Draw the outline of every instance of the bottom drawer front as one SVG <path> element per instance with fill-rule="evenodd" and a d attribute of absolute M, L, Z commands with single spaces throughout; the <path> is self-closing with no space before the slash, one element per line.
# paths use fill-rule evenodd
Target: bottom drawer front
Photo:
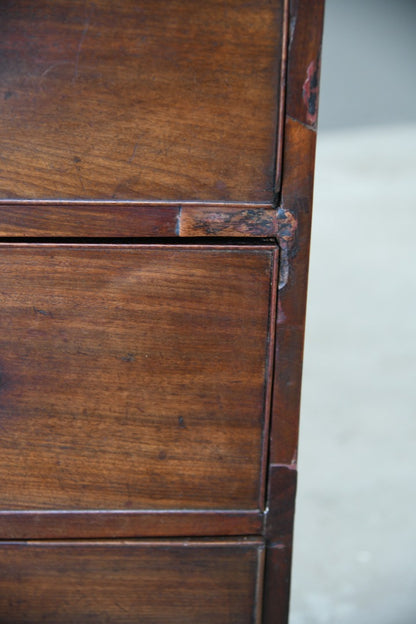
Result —
<path fill-rule="evenodd" d="M 257 606 L 263 566 L 263 545 L 260 540 L 244 540 L 176 542 L 172 541 L 100 543 L 96 542 L 30 543 L 3 543 L 0 547 L 0 620 L 2 624 L 45 623 L 64 624 L 87 623 L 194 624 L 254 624 L 258 619 Z"/>

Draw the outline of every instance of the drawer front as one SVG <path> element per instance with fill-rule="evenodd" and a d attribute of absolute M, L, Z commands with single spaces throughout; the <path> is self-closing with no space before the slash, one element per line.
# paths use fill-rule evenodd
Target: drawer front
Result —
<path fill-rule="evenodd" d="M 0 247 L 0 379 L 0 510 L 257 509 L 262 506 L 264 442 L 267 432 L 267 362 L 271 339 L 269 311 L 276 257 L 272 247 L 125 246 L 39 245 L 6 244 Z"/>
<path fill-rule="evenodd" d="M 0 125 L 2 165 L 0 180 L 0 198 L 134 200 L 273 201 L 273 195 L 283 22 L 283 0 L 228 0 L 224 3 L 217 0 L 122 1 L 44 0 L 33 2 L 18 0 L 1 4 L 0 11 Z"/>
<path fill-rule="evenodd" d="M 0 617 L 2 624 L 70 624 L 101 623 L 128 624 L 255 624 L 258 620 L 258 601 L 263 565 L 263 547 L 260 541 L 203 542 L 171 543 L 166 542 L 98 543 L 0 543 Z"/>

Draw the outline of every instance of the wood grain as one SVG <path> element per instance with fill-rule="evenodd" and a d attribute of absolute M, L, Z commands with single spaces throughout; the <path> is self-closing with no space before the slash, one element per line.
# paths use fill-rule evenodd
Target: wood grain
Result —
<path fill-rule="evenodd" d="M 262 624 L 287 624 L 289 615 L 290 582 L 292 551 L 291 547 L 284 544 L 276 543 L 268 546 L 266 553 L 265 570 L 264 592 Z"/>
<path fill-rule="evenodd" d="M 268 509 L 265 515 L 265 522 L 264 535 L 270 543 L 278 542 L 287 546 L 292 546 L 292 540 L 297 479 L 297 469 L 293 466 L 271 464 L 269 468 L 268 483 Z"/>
<path fill-rule="evenodd" d="M 7 237 L 29 238 L 34 237 L 62 237 L 75 238 L 86 237 L 95 238 L 176 237 L 178 233 L 178 227 L 180 214 L 180 206 L 161 202 L 145 205 L 135 205 L 112 202 L 102 203 L 34 202 L 18 202 L 0 203 L 0 236 Z"/>
<path fill-rule="evenodd" d="M 289 47 L 286 92 L 286 114 L 283 147 L 283 163 L 279 213 L 280 270 L 276 332 L 276 347 L 269 460 L 270 464 L 268 500 L 268 509 L 265 526 L 267 539 L 263 611 L 263 624 L 288 624 L 292 547 L 300 398 L 310 237 L 318 97 L 319 72 L 324 0 L 289 0 Z"/>
<path fill-rule="evenodd" d="M 324 0 L 290 0 L 290 21 L 292 25 L 290 39 L 290 51 L 288 65 L 286 121 L 285 119 L 281 203 L 281 212 L 292 225 L 290 236 L 280 242 L 280 280 L 276 333 L 275 379 L 273 397 L 270 458 L 271 463 L 293 465 L 297 462 L 298 433 L 308 273 L 316 139 L 316 119 L 308 119 L 308 107 L 305 101 L 304 81 L 311 63 L 317 68 L 314 98 L 316 116 L 318 107 L 319 68 L 324 6 Z"/>
<path fill-rule="evenodd" d="M 256 509 L 262 505 L 262 470 L 265 430 L 264 406 L 267 394 L 267 359 L 270 336 L 269 305 L 276 254 L 273 246 L 245 247 L 58 245 L 15 245 L 0 246 L 0 291 L 1 295 L 0 340 L 1 389 L 0 394 L 0 474 L 8 476 L 0 482 L 0 509 Z"/>
<path fill-rule="evenodd" d="M 150 538 L 165 537 L 210 537 L 253 535 L 261 535 L 263 530 L 264 514 L 259 511 L 243 511 L 203 510 L 199 511 L 191 510 L 139 510 L 99 510 L 87 511 L 0 511 L 0 540 L 45 539 L 77 539 L 133 538 L 142 537 Z"/>
<path fill-rule="evenodd" d="M 179 236 L 224 236 L 233 237 L 237 236 L 248 237 L 275 237 L 278 227 L 276 210 L 271 206 L 267 209 L 252 206 L 248 208 L 236 209 L 230 209 L 226 207 L 192 206 L 182 207 L 179 223 Z"/>
<path fill-rule="evenodd" d="M 53 543 L 0 543 L 0 621 L 4 624 L 100 624 L 104 622 L 118 624 L 230 624 L 257 624 L 257 579 L 263 566 L 263 546 L 261 540 L 234 541 L 212 542 L 177 541 L 106 543 L 79 542 Z"/>
<path fill-rule="evenodd" d="M 286 114 L 293 119 L 297 120 L 315 130 L 317 126 L 319 91 L 320 65 L 324 10 L 324 0 L 290 0 L 290 13 L 291 29 L 289 45 L 290 51 L 288 62 L 288 72 L 286 88 Z M 313 170 L 313 156 L 310 163 Z"/>
<path fill-rule="evenodd" d="M 284 169 L 283 206 L 296 220 L 296 231 L 290 248 L 286 248 L 286 258 L 281 254 L 280 271 L 286 261 L 288 274 L 283 288 L 279 290 L 276 332 L 276 358 L 271 437 L 271 451 L 270 462 L 278 464 L 296 464 L 297 458 L 298 431 L 306 304 L 308 273 L 310 232 L 312 211 L 313 169 L 316 139 L 316 133 L 304 125 L 287 117 Z"/>
<path fill-rule="evenodd" d="M 243 237 L 263 237 L 274 238 L 278 229 L 278 215 L 273 204 L 228 203 L 200 204 L 156 201 L 150 202 L 97 202 L 39 201 L 33 200 L 0 202 L 0 236 L 7 238 L 64 237 L 71 238 L 118 238 L 129 239 L 136 238 Z"/>
<path fill-rule="evenodd" d="M 225 3 L 219 0 L 150 0 L 113 2 L 109 0 L 41 0 L 34 3 L 27 0 L 4 0 L 0 7 L 0 198 L 132 199 L 269 201 L 273 198 L 276 133 L 282 37 L 282 0 L 229 0 Z"/>
<path fill-rule="evenodd" d="M 5 0 L 0 6 L 0 237 L 27 238 L 30 244 L 0 243 L 0 541 L 0 546 L 0 624 L 136 622 L 143 624 L 287 624 L 288 616 L 300 391 L 310 230 L 323 0 L 124 0 L 116 3 L 109 0 Z M 129 244 L 140 237 L 177 238 L 169 244 Z M 195 245 L 195 237 L 222 237 L 224 244 Z M 66 237 L 73 244 L 45 243 L 35 237 Z M 250 244 L 232 243 L 234 237 L 254 237 Z M 262 242 L 260 237 L 276 237 L 280 250 L 274 245 Z M 194 239 L 192 244 L 179 243 L 180 237 Z M 90 236 L 99 244 L 85 244 Z"/>

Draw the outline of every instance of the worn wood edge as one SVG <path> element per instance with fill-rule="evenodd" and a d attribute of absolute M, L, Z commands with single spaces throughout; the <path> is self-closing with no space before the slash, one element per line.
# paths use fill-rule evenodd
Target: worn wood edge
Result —
<path fill-rule="evenodd" d="M 286 93 L 286 115 L 312 129 L 316 131 L 317 125 L 319 97 L 319 88 L 324 11 L 325 0 L 290 0 L 290 25 L 288 45 L 289 53 L 287 72 Z"/>
<path fill-rule="evenodd" d="M 202 206 L 182 206 L 179 218 L 178 235 L 182 237 L 199 236 L 214 236 L 275 237 L 278 229 L 276 211 L 273 206 L 258 208 L 248 207 L 231 209 L 226 207 Z"/>
<path fill-rule="evenodd" d="M 225 536 L 261 536 L 263 527 L 263 513 L 259 511 L 177 511 L 167 510 L 153 511 L 99 510 L 77 511 L 14 511 L 0 511 L 0 540 L 54 539 L 67 539 L 78 538 L 82 539 L 137 538 Z"/>
<path fill-rule="evenodd" d="M 280 263 L 279 290 L 287 285 L 292 251 L 296 241 L 299 215 L 299 207 L 296 200 L 296 191 L 297 177 L 288 172 L 288 161 L 299 170 L 299 164 L 295 162 L 297 155 L 304 168 L 300 173 L 301 180 L 308 165 L 312 168 L 312 181 L 308 200 L 311 205 L 312 200 L 313 169 L 315 156 L 315 141 L 305 141 L 305 146 L 293 145 L 291 133 L 287 130 L 290 123 L 302 126 L 315 134 L 317 128 L 322 36 L 323 32 L 324 0 L 287 0 L 285 4 L 284 37 L 286 48 L 286 55 L 282 64 L 282 86 L 281 95 L 283 99 L 280 108 L 281 120 L 279 124 L 282 141 L 282 149 L 280 155 L 280 167 L 276 167 L 276 176 L 280 170 L 281 178 L 276 177 L 275 190 L 277 217 L 277 231 L 276 236 L 281 252 Z"/>
<path fill-rule="evenodd" d="M 280 290 L 287 285 L 291 252 L 296 240 L 299 207 L 296 201 L 296 191 L 297 177 L 289 172 L 288 161 L 298 169 L 303 168 L 299 176 L 302 181 L 305 176 L 305 169 L 312 168 L 312 182 L 309 195 L 309 202 L 312 202 L 313 169 L 315 156 L 315 142 L 305 141 L 304 147 L 292 143 L 292 134 L 288 128 L 288 124 L 297 124 L 316 134 L 318 114 L 320 67 L 324 9 L 324 0 L 287 0 L 286 9 L 285 24 L 287 28 L 285 38 L 287 53 L 284 83 L 284 92 L 285 102 L 281 108 L 283 119 L 280 126 L 283 143 L 281 158 L 281 195 L 276 207 L 278 228 L 276 236 L 281 250 L 281 270 L 279 280 Z M 296 157 L 297 156 L 304 167 L 299 167 Z M 276 182 L 276 191 L 280 190 Z"/>
<path fill-rule="evenodd" d="M 31 203 L 0 204 L 0 237 L 117 237 L 121 238 L 144 237 L 275 237 L 278 230 L 277 214 L 273 204 L 240 204 L 236 205 L 216 204 L 169 204 L 155 202 L 151 204 L 111 203 L 53 203 Z"/>
<path fill-rule="evenodd" d="M 270 459 L 272 463 L 291 464 L 296 463 L 297 451 L 304 336 L 309 257 L 314 164 L 316 137 L 315 131 L 288 117 L 285 124 L 286 142 L 283 166 L 284 170 L 282 202 L 279 208 L 281 229 L 279 233 L 280 262 L 278 305 L 276 332 L 275 380 L 273 388 L 272 417 L 270 449 Z"/>

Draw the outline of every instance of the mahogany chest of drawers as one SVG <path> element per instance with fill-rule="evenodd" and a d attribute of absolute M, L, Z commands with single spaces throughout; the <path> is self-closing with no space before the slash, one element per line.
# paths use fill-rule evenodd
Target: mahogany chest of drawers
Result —
<path fill-rule="evenodd" d="M 323 0 L 120 0 L 5 0 L 0 7 L 0 623 L 281 624 L 287 621 L 296 466 L 296 456 Z"/>

